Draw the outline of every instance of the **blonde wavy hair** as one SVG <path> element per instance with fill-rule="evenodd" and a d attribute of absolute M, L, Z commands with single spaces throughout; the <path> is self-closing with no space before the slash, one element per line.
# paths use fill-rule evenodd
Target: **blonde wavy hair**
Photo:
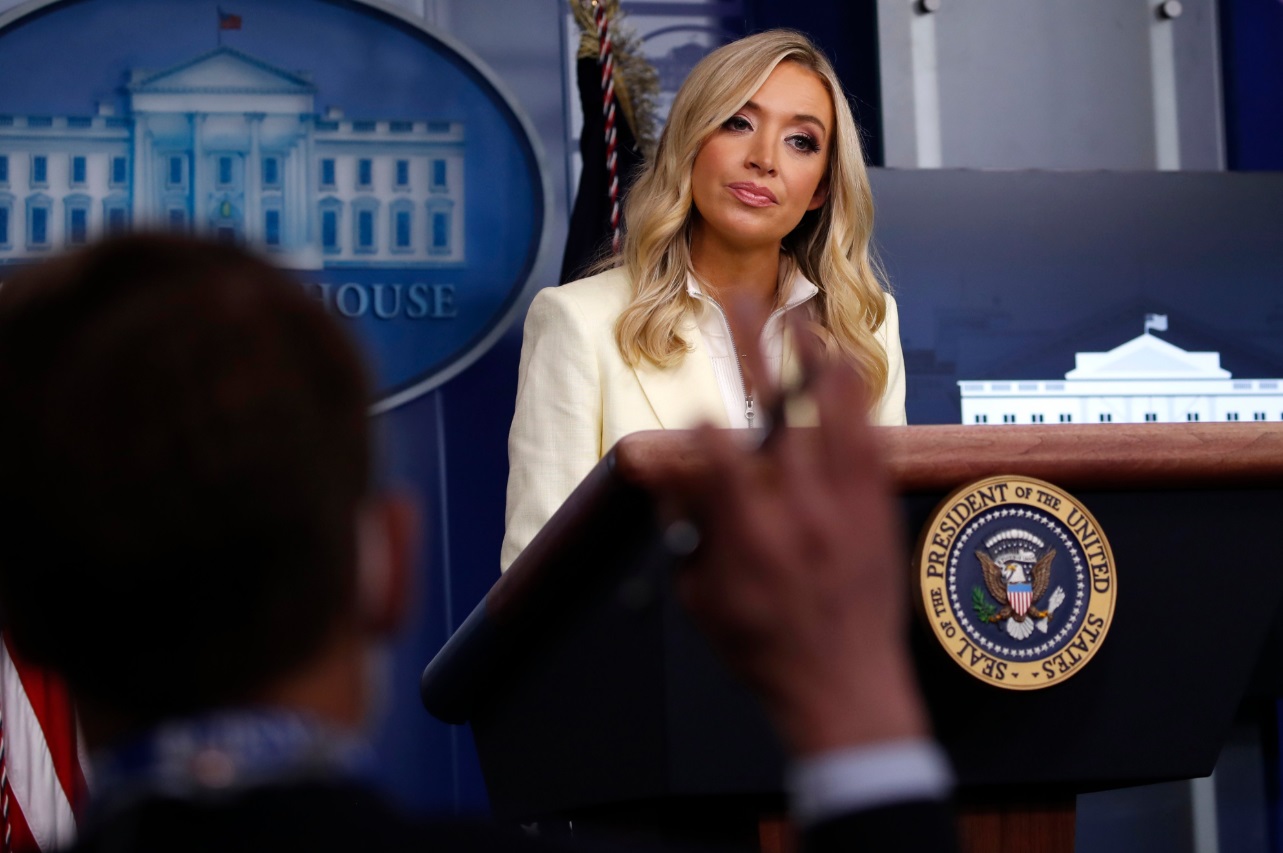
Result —
<path fill-rule="evenodd" d="M 818 286 L 814 329 L 831 353 L 836 350 L 852 360 L 868 385 L 872 401 L 879 400 L 887 382 L 887 356 L 874 334 L 885 318 L 886 304 L 880 273 L 869 252 L 874 208 L 858 131 L 844 92 L 828 59 L 807 37 L 793 30 L 776 29 L 747 37 L 717 49 L 698 63 L 677 93 L 655 155 L 628 194 L 624 209 L 625 230 L 620 257 L 602 266 L 624 266 L 633 280 L 633 297 L 615 324 L 615 337 L 622 357 L 633 366 L 644 360 L 670 367 L 684 357 L 689 345 L 677 332 L 686 312 L 697 308 L 686 290 L 687 275 L 694 272 L 689 248 L 694 209 L 690 184 L 695 157 L 706 140 L 747 103 L 781 62 L 792 62 L 817 74 L 830 94 L 836 119 L 827 153 L 828 198 L 820 208 L 808 212 L 782 243 L 785 260 Z"/>

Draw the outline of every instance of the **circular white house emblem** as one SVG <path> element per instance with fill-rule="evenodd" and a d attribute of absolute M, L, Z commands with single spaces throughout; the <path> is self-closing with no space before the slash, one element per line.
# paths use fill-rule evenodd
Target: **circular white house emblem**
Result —
<path fill-rule="evenodd" d="M 550 197 L 539 151 L 525 119 L 484 66 L 455 41 L 388 7 L 321 0 L 255 0 L 229 12 L 205 0 L 78 0 L 25 3 L 0 16 L 0 119 L 0 271 L 114 232 L 146 228 L 192 233 L 255 247 L 298 278 L 363 344 L 375 372 L 381 410 L 406 402 L 460 372 L 501 335 L 515 313 L 542 244 Z"/>

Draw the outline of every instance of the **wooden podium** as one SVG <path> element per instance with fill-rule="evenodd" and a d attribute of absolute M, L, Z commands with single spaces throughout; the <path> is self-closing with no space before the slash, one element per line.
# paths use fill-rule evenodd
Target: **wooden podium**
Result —
<path fill-rule="evenodd" d="M 942 497 L 958 486 L 996 473 L 1037 477 L 1067 489 L 1092 512 L 1112 544 L 1119 579 L 1113 625 L 1093 661 L 1071 679 L 1039 691 L 1005 691 L 980 682 L 961 670 L 917 619 L 910 638 L 936 732 L 956 767 L 963 849 L 1002 851 L 1072 851 L 1076 793 L 1209 774 L 1279 612 L 1283 581 L 1275 529 L 1283 511 L 1283 424 L 908 427 L 881 429 L 912 537 Z M 557 818 L 672 837 L 772 847 L 769 816 L 783 814 L 783 754 L 755 700 L 724 671 L 671 595 L 670 560 L 661 547 L 646 484 L 672 466 L 699 466 L 683 433 L 629 435 L 611 451 L 425 669 L 421 688 L 426 708 L 444 721 L 471 723 L 495 816 L 513 822 Z"/>

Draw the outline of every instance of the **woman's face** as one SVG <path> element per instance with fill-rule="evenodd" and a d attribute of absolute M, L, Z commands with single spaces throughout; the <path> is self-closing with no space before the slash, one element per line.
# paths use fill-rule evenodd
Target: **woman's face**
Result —
<path fill-rule="evenodd" d="M 826 176 L 834 113 L 831 97 L 819 76 L 795 63 L 786 61 L 779 64 L 749 101 L 707 139 L 696 156 L 692 173 L 692 196 L 698 214 L 693 225 L 695 243 L 740 251 L 777 245 L 797 225 L 806 211 L 819 207 L 828 196 Z"/>

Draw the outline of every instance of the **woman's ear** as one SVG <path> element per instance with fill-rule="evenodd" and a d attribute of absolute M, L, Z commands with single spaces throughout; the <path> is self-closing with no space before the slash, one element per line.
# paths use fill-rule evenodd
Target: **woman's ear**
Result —
<path fill-rule="evenodd" d="M 417 550 L 419 514 L 415 502 L 405 494 L 388 493 L 371 498 L 358 512 L 357 592 L 360 623 L 369 634 L 382 637 L 395 633 L 407 618 L 407 606 L 412 597 L 412 567 Z"/>
<path fill-rule="evenodd" d="M 829 195 L 829 175 L 826 173 L 817 187 L 807 207 L 808 211 L 817 209 L 823 205 L 827 200 Z"/>

